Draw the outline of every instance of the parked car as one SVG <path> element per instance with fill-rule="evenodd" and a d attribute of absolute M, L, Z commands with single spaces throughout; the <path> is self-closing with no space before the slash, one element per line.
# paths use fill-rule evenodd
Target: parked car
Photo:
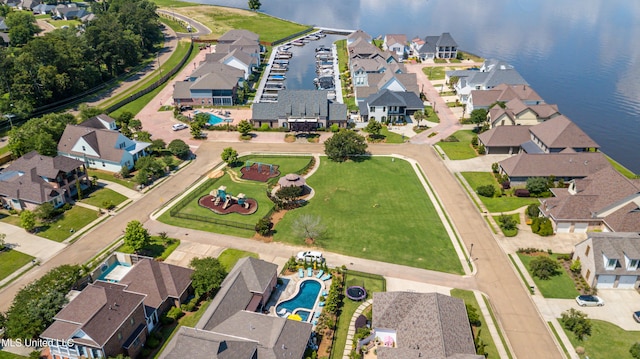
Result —
<path fill-rule="evenodd" d="M 306 261 L 311 261 L 322 262 L 325 260 L 324 259 L 321 252 L 315 251 L 302 251 L 297 254 L 296 258 L 299 260 Z"/>
<path fill-rule="evenodd" d="M 583 306 L 603 306 L 604 304 L 604 300 L 597 296 L 589 295 L 581 295 L 575 298 L 578 305 Z"/>
<path fill-rule="evenodd" d="M 640 311 L 636 311 L 633 313 L 633 317 L 636 321 L 636 322 L 640 323 Z"/>
<path fill-rule="evenodd" d="M 173 124 L 172 129 L 173 131 L 177 131 L 188 128 L 189 127 L 185 124 L 183 123 Z"/>

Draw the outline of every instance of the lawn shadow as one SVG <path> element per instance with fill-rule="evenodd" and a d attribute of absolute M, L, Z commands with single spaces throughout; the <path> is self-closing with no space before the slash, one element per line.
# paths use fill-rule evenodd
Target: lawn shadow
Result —
<path fill-rule="evenodd" d="M 147 256 L 155 258 L 160 257 L 163 253 L 165 249 L 165 247 L 161 244 L 157 243 L 153 243 L 151 244 L 146 246 L 139 251 L 139 255 Z"/>

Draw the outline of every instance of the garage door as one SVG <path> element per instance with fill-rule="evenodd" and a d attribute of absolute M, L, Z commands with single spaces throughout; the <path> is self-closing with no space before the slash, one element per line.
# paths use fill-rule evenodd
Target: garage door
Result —
<path fill-rule="evenodd" d="M 596 287 L 599 288 L 613 288 L 616 276 L 614 275 L 599 275 Z"/>
<path fill-rule="evenodd" d="M 571 223 L 569 223 L 561 222 L 557 224 L 557 233 L 569 233 L 571 225 Z"/>
<path fill-rule="evenodd" d="M 619 279 L 618 287 L 616 288 L 626 288 L 631 289 L 635 288 L 635 284 L 637 279 L 637 276 L 620 276 Z"/>
<path fill-rule="evenodd" d="M 588 223 L 576 223 L 574 229 L 574 233 L 586 233 L 586 232 L 588 228 Z"/>

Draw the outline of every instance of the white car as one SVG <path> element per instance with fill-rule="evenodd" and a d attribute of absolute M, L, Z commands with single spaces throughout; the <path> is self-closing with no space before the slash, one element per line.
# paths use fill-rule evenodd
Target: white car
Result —
<path fill-rule="evenodd" d="M 577 297 L 576 296 L 576 300 L 577 304 L 583 307 L 586 306 L 603 306 L 604 304 L 604 300 L 603 300 L 599 297 L 591 295 L 581 295 Z"/>
<path fill-rule="evenodd" d="M 189 127 L 185 124 L 183 123 L 173 124 L 172 129 L 173 131 L 177 131 L 188 128 Z"/>
<path fill-rule="evenodd" d="M 324 259 L 321 252 L 315 251 L 302 251 L 297 254 L 296 258 L 299 260 L 304 261 L 309 261 L 322 262 L 325 260 Z"/>

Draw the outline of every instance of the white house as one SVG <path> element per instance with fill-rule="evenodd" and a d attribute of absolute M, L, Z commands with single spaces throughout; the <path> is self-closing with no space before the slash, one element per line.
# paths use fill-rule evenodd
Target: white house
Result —
<path fill-rule="evenodd" d="M 384 37 L 383 48 L 384 50 L 394 52 L 400 59 L 404 58 L 408 50 L 407 44 L 407 40 L 406 35 L 402 34 L 388 34 Z"/>

